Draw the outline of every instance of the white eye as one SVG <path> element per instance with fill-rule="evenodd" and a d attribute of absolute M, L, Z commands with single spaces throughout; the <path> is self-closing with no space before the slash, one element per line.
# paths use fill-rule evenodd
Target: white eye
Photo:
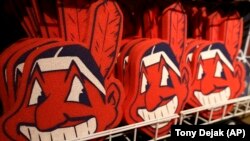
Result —
<path fill-rule="evenodd" d="M 193 53 L 191 53 L 187 55 L 186 62 L 189 62 L 187 61 L 191 62 L 192 60 Z"/>
<path fill-rule="evenodd" d="M 141 93 L 144 93 L 147 89 L 147 84 L 148 86 L 147 81 L 145 74 L 143 72 L 142 76 L 142 80 L 141 89 Z"/>
<path fill-rule="evenodd" d="M 219 62 L 217 62 L 216 67 L 215 73 L 215 77 L 222 77 L 223 68 L 221 63 Z"/>
<path fill-rule="evenodd" d="M 169 73 L 164 65 L 162 72 L 162 77 L 160 86 L 166 86 L 170 84 L 168 84 L 169 80 L 168 82 L 169 77 Z"/>
<path fill-rule="evenodd" d="M 200 65 L 199 64 L 198 74 L 198 78 L 196 79 L 200 79 L 198 80 L 202 79 L 204 71 L 203 70 L 202 66 Z"/>
<path fill-rule="evenodd" d="M 128 63 L 128 59 L 129 59 L 127 55 L 124 59 L 123 68 L 124 69 L 125 69 Z"/>
<path fill-rule="evenodd" d="M 30 99 L 29 104 L 30 105 L 34 105 L 38 103 L 38 99 L 41 95 L 42 97 L 42 90 L 40 85 L 37 80 L 35 80 L 32 90 Z"/>
<path fill-rule="evenodd" d="M 82 91 L 84 88 L 81 82 L 78 78 L 78 77 L 75 76 L 73 80 L 70 92 L 68 97 L 67 100 L 68 101 L 76 102 L 80 102 L 80 98 L 79 100 L 80 94 L 82 94 Z"/>

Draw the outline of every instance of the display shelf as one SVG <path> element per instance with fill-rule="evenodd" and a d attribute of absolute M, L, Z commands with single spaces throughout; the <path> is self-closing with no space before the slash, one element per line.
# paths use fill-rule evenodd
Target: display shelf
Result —
<path fill-rule="evenodd" d="M 170 133 L 169 133 L 164 136 L 159 137 L 157 136 L 158 130 L 158 124 L 170 121 L 170 120 L 174 120 L 175 121 L 175 125 L 205 125 L 212 124 L 225 120 L 235 117 L 250 113 L 250 96 L 246 96 L 238 98 L 232 99 L 231 99 L 224 103 L 216 104 L 212 106 L 204 106 L 181 111 L 180 114 L 174 114 L 170 116 L 159 119 L 151 120 L 138 123 L 124 126 L 96 133 L 83 138 L 80 138 L 73 141 L 80 141 L 96 139 L 100 138 L 104 138 L 109 141 L 116 140 L 117 137 L 122 137 L 125 139 L 123 140 L 131 141 L 135 141 L 137 140 L 138 130 L 143 127 L 145 127 L 151 125 L 156 125 L 155 133 L 155 137 L 149 140 L 160 140 L 165 139 L 170 137 Z M 213 113 L 214 110 L 219 107 L 224 109 L 222 116 L 220 117 L 222 118 L 216 119 L 212 119 Z M 210 115 L 208 119 L 204 118 L 199 113 L 206 110 L 211 110 Z M 233 105 L 233 110 L 227 113 L 226 112 L 226 108 L 227 110 L 228 105 Z M 134 135 L 132 137 L 128 137 L 127 134 L 129 133 Z"/>

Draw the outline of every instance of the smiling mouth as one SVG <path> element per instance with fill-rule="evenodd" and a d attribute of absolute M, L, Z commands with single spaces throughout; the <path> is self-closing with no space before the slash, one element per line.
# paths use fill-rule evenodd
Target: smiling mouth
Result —
<path fill-rule="evenodd" d="M 20 130 L 21 132 L 28 140 L 33 141 L 56 141 L 69 140 L 86 137 L 87 136 L 91 134 L 95 133 L 97 127 L 96 118 L 92 118 L 85 122 L 72 127 L 59 128 L 54 130 L 50 132 L 43 132 L 39 131 L 36 127 L 32 126 L 26 126 L 24 125 L 20 126 Z"/>
<path fill-rule="evenodd" d="M 201 104 L 202 106 L 207 105 L 212 105 L 220 103 L 222 103 L 228 100 L 230 96 L 230 88 L 228 87 L 223 90 L 219 92 L 215 93 L 211 93 L 207 95 L 205 95 L 201 92 L 199 91 L 195 91 L 194 94 L 195 96 Z M 218 108 L 214 110 L 218 110 L 221 108 Z"/>
<path fill-rule="evenodd" d="M 169 104 L 164 105 L 160 107 L 159 107 L 153 111 L 151 112 L 146 109 L 147 108 L 139 109 L 138 112 L 141 118 L 145 121 L 151 120 L 158 119 L 162 118 L 167 117 L 170 115 L 174 114 L 176 110 L 178 105 L 178 100 L 176 95 L 172 100 L 167 103 Z M 163 123 L 159 123 L 158 125 L 158 128 L 161 128 L 167 125 L 169 123 L 167 122 Z M 151 125 L 151 127 L 156 128 L 156 125 Z"/>

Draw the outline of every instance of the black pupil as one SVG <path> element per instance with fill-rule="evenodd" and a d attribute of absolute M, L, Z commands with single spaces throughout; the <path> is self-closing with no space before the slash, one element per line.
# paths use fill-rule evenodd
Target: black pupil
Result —
<path fill-rule="evenodd" d="M 82 89 L 82 93 L 80 93 L 79 98 L 79 102 L 89 106 L 91 106 L 87 93 L 85 89 Z"/>
<path fill-rule="evenodd" d="M 221 74 L 221 78 L 227 79 L 226 78 L 224 71 L 222 70 Z"/>
<path fill-rule="evenodd" d="M 43 91 L 42 91 L 40 96 L 38 98 L 38 104 L 39 104 L 45 101 L 46 97 Z"/>
<path fill-rule="evenodd" d="M 167 79 L 167 86 L 172 87 L 173 87 L 172 81 L 170 77 Z"/>
<path fill-rule="evenodd" d="M 205 73 L 203 71 L 201 78 L 203 79 L 205 77 Z"/>
<path fill-rule="evenodd" d="M 148 91 L 148 90 L 150 86 L 151 85 L 147 83 L 146 86 L 146 91 Z"/>

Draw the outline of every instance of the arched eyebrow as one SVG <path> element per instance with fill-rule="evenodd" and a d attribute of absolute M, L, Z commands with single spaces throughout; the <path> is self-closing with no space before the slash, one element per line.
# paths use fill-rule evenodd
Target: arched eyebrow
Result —
<path fill-rule="evenodd" d="M 42 70 L 41 72 L 40 66 L 35 66 L 35 68 L 34 72 L 31 73 L 33 78 L 31 79 L 38 80 L 41 85 L 42 82 L 42 85 L 45 85 L 45 81 L 43 75 L 42 74 Z"/>
<path fill-rule="evenodd" d="M 160 60 L 161 56 L 162 56 L 168 65 L 169 66 L 171 67 L 178 76 L 180 76 L 180 72 L 178 68 L 171 59 L 172 58 L 170 58 L 166 55 L 164 51 L 160 51 L 160 52 L 155 53 L 147 56 L 142 59 L 140 68 L 141 70 L 142 64 L 143 63 L 144 63 L 146 67 L 160 62 Z"/>
<path fill-rule="evenodd" d="M 226 56 L 218 49 L 212 49 L 214 50 L 209 50 L 201 52 L 198 58 L 198 60 L 203 60 L 215 58 L 217 54 L 219 56 L 221 61 L 233 72 L 234 72 L 234 69 L 230 61 L 231 60 L 228 60 Z"/>
<path fill-rule="evenodd" d="M 69 69 L 71 62 L 74 61 L 78 67 L 81 73 L 92 83 L 105 95 L 106 95 L 106 93 L 105 89 L 103 85 L 95 76 L 88 68 L 79 58 L 74 56 L 75 57 L 68 56 L 70 57 L 57 57 L 43 58 L 36 61 L 34 66 L 37 64 L 40 68 L 42 72 L 53 71 L 61 70 L 65 70 Z M 34 71 L 34 67 L 33 66 L 31 73 Z"/>
<path fill-rule="evenodd" d="M 67 69 L 67 73 L 64 80 L 66 82 L 67 81 L 71 81 L 72 78 L 72 81 L 74 77 L 77 76 L 79 80 L 83 83 L 84 83 L 84 79 L 86 79 L 86 77 L 82 74 L 74 61 L 72 61 L 70 65 L 68 71 Z M 73 70 L 76 69 L 76 71 Z"/>

